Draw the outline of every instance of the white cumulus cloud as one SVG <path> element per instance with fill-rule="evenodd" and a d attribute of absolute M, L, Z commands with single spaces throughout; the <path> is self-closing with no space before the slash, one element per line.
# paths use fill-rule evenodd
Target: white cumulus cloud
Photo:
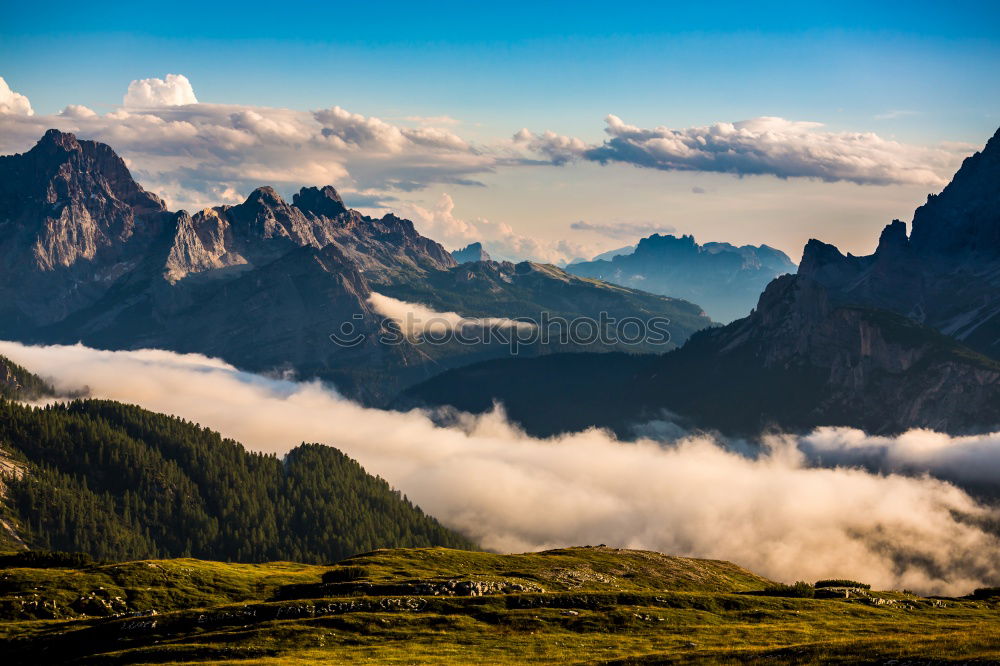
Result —
<path fill-rule="evenodd" d="M 21 152 L 30 148 L 49 127 L 75 132 L 81 138 L 103 141 L 126 158 L 136 178 L 148 189 L 164 197 L 172 208 L 198 209 L 219 204 L 219 191 L 249 192 L 259 185 L 270 184 L 286 194 L 303 186 L 335 185 L 342 193 L 363 192 L 372 199 L 393 200 L 391 192 L 420 190 L 433 183 L 481 186 L 474 176 L 495 170 L 496 158 L 480 151 L 446 129 L 430 127 L 401 128 L 381 120 L 351 113 L 338 107 L 316 112 L 267 107 L 190 103 L 185 105 L 125 107 L 101 116 L 80 105 L 68 105 L 61 113 L 49 116 L 0 116 L 0 153 Z"/>
<path fill-rule="evenodd" d="M 98 114 L 91 109 L 83 105 L 69 104 L 58 115 L 65 118 L 84 119 L 96 118 Z"/>
<path fill-rule="evenodd" d="M 0 77 L 0 114 L 14 114 L 19 115 L 32 116 L 34 113 L 29 100 L 25 95 L 13 91 L 6 82 L 3 77 Z"/>
<path fill-rule="evenodd" d="M 191 82 L 182 74 L 167 74 L 165 79 L 153 78 L 134 80 L 129 84 L 128 89 L 123 99 L 124 106 L 141 108 L 148 107 L 175 106 L 198 103 Z"/>
<path fill-rule="evenodd" d="M 731 173 L 735 175 L 769 175 L 781 178 L 812 178 L 830 182 L 845 181 L 865 185 L 913 184 L 932 186 L 942 185 L 968 151 L 968 146 L 929 148 L 910 145 L 883 138 L 872 132 L 836 132 L 825 130 L 822 123 L 785 120 L 778 117 L 761 117 L 733 123 L 721 122 L 712 125 L 678 129 L 665 127 L 643 128 L 627 124 L 615 115 L 607 115 L 605 131 L 609 138 L 599 145 L 587 145 L 580 140 L 549 132 L 539 135 L 523 130 L 514 139 L 558 165 L 577 159 L 608 163 L 624 163 L 639 167 L 663 170 Z"/>

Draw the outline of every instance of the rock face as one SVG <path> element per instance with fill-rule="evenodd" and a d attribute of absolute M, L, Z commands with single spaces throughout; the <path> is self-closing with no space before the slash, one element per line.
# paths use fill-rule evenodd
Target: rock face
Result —
<path fill-rule="evenodd" d="M 587 262 L 572 263 L 566 270 L 577 275 L 607 280 L 614 283 L 698 302 L 714 320 L 727 322 L 746 315 L 754 305 L 764 287 L 773 277 L 795 271 L 795 266 L 783 252 L 764 245 L 758 246 L 747 245 L 739 247 L 726 243 L 697 244 L 693 236 L 653 235 L 641 240 L 633 252 Z"/>
<path fill-rule="evenodd" d="M 481 242 L 474 242 L 459 250 L 454 251 L 451 253 L 453 257 L 458 263 L 462 263 L 484 261 L 490 261 L 491 257 L 483 248 Z"/>
<path fill-rule="evenodd" d="M 93 304 L 119 277 L 134 267 L 166 225 L 169 216 L 161 199 L 135 184 L 123 162 L 108 146 L 90 141 L 78 141 L 73 135 L 51 130 L 26 154 L 0 157 L 0 289 L 0 318 L 6 331 L 19 331 L 58 320 L 75 310 Z"/>
<path fill-rule="evenodd" d="M 799 274 L 823 285 L 836 302 L 888 309 L 918 321 L 956 338 L 991 357 L 1000 358 L 1000 134 L 999 130 L 980 152 L 966 159 L 950 184 L 938 195 L 933 195 L 914 213 L 911 235 L 907 236 L 905 223 L 897 220 L 885 227 L 875 254 L 864 257 L 844 256 L 835 247 L 812 240 L 805 248 Z"/>
<path fill-rule="evenodd" d="M 439 244 L 419 234 L 411 221 L 389 214 L 376 219 L 347 208 L 333 186 L 302 188 L 288 204 L 272 187 L 258 187 L 239 205 L 214 207 L 193 213 L 168 211 L 161 200 L 135 183 L 122 160 L 107 146 L 51 129 L 28 153 L 0 157 L 0 337 L 33 342 L 86 344 L 113 349 L 148 347 L 212 354 L 251 371 L 288 370 L 333 381 L 344 392 L 377 405 L 391 398 L 398 389 L 474 358 L 489 358 L 508 352 L 504 346 L 455 345 L 436 348 L 408 341 L 387 346 L 377 340 L 386 324 L 367 301 L 374 291 L 470 316 L 540 316 L 541 304 L 557 301 L 571 277 L 555 268 L 535 270 L 537 279 L 522 279 L 516 290 L 509 274 L 488 282 L 467 280 L 454 257 Z M 634 315 L 655 314 L 679 320 L 671 332 L 677 342 L 710 323 L 697 305 L 622 289 L 614 301 Z M 579 302 L 605 303 L 606 287 L 581 281 L 575 286 L 595 296 Z M 363 338 L 357 345 L 334 344 L 331 334 L 345 331 Z M 597 316 L 599 311 L 563 304 L 572 314 Z M 432 285 L 452 285 L 440 294 Z"/>

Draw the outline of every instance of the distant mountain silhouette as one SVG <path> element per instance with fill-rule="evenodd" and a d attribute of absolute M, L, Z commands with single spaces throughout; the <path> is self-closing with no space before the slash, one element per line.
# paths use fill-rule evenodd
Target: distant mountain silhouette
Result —
<path fill-rule="evenodd" d="M 452 251 L 452 256 L 458 263 L 462 263 L 480 261 L 488 261 L 492 258 L 483 248 L 482 242 L 474 242 L 459 250 Z"/>
<path fill-rule="evenodd" d="M 632 252 L 617 250 L 610 256 L 600 255 L 594 261 L 573 263 L 565 267 L 567 271 L 580 276 L 595 278 L 656 293 L 672 295 L 699 303 L 714 320 L 728 322 L 749 313 L 766 284 L 775 277 L 795 270 L 795 264 L 782 252 L 764 245 L 739 247 L 726 243 L 697 244 L 692 235 L 676 236 L 655 234 L 641 240 Z"/>

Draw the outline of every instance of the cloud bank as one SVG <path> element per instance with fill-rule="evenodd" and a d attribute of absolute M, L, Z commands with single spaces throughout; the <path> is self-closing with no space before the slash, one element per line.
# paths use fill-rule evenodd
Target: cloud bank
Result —
<path fill-rule="evenodd" d="M 531 260 L 557 264 L 561 264 L 582 256 L 590 256 L 595 250 L 594 245 L 567 240 L 547 241 L 517 233 L 510 225 L 502 222 L 494 222 L 482 217 L 468 219 L 456 216 L 454 199 L 448 193 L 442 193 L 434 204 L 428 207 L 406 202 L 399 202 L 393 206 L 394 211 L 412 220 L 420 233 L 436 240 L 449 248 L 459 249 L 473 242 L 481 242 L 489 255 L 496 260 L 521 260 L 527 258 Z"/>
<path fill-rule="evenodd" d="M 609 224 L 591 223 L 581 220 L 570 224 L 571 230 L 593 232 L 609 238 L 633 240 L 651 235 L 655 233 L 668 234 L 676 232 L 676 228 L 670 225 L 654 223 L 637 223 L 625 222 Z"/>
<path fill-rule="evenodd" d="M 667 446 L 650 440 L 624 444 L 597 430 L 546 440 L 533 439 L 509 425 L 499 411 L 479 417 L 458 415 L 452 427 L 440 427 L 425 412 L 396 413 L 362 408 L 317 383 L 298 383 L 243 373 L 216 359 L 158 351 L 106 352 L 81 347 L 31 347 L 3 341 L 0 353 L 49 378 L 65 391 L 89 385 L 93 395 L 131 402 L 191 419 L 240 440 L 253 450 L 283 453 L 304 440 L 333 444 L 394 485 L 426 510 L 490 548 L 505 551 L 597 543 L 732 560 L 772 578 L 787 581 L 840 576 L 863 579 L 880 588 L 908 588 L 930 593 L 964 593 L 980 585 L 1000 582 L 997 538 L 982 526 L 998 516 L 954 486 L 926 476 L 879 475 L 859 469 L 811 467 L 794 437 L 769 437 L 758 457 L 743 456 L 706 437 L 685 437 Z M 993 444 L 991 458 L 1000 459 L 1000 446 Z"/>
<path fill-rule="evenodd" d="M 596 144 L 550 131 L 539 134 L 523 129 L 511 138 L 474 142 L 457 134 L 457 121 L 450 117 L 407 117 L 396 123 L 333 106 L 312 111 L 199 102 L 191 83 L 184 75 L 171 73 L 162 78 L 136 79 L 129 84 L 121 107 L 103 115 L 77 104 L 69 104 L 60 114 L 34 116 L 27 96 L 15 92 L 0 78 L 0 153 L 25 151 L 50 127 L 78 133 L 81 137 L 107 142 L 122 154 L 145 187 L 162 195 L 172 207 L 193 209 L 230 201 L 265 183 L 287 192 L 304 185 L 334 184 L 349 197 L 356 192 L 360 200 L 391 201 L 395 192 L 415 192 L 436 184 L 483 187 L 483 176 L 500 170 L 566 164 L 580 160 L 627 164 L 666 171 L 697 171 L 855 182 L 859 184 L 942 184 L 972 147 L 923 148 L 885 139 L 873 133 L 826 131 L 820 124 L 769 117 L 681 129 L 635 127 L 610 114 L 606 119 L 607 140 Z M 497 238 L 513 247 L 530 247 L 530 235 L 512 239 L 499 232 Z"/>
<path fill-rule="evenodd" d="M 887 472 L 914 473 L 928 472 L 939 478 L 945 478 L 969 486 L 991 485 L 995 494 L 1000 495 L 1000 433 L 958 437 L 954 437 L 926 430 L 913 430 L 897 437 L 871 436 L 857 429 L 828 427 L 818 429 L 802 439 L 802 449 L 821 464 L 862 466 Z"/>
<path fill-rule="evenodd" d="M 931 186 L 943 186 L 969 147 L 930 149 L 885 139 L 872 132 L 833 132 L 822 129 L 823 123 L 796 121 L 775 117 L 761 117 L 733 123 L 722 122 L 707 126 L 673 129 L 662 126 L 650 129 L 629 125 L 614 115 L 607 115 L 605 132 L 610 138 L 598 145 L 588 145 L 579 140 L 549 132 L 539 135 L 521 129 L 513 140 L 544 156 L 556 165 L 579 159 L 603 163 L 619 163 L 667 171 L 717 172 L 738 175 L 769 175 L 781 178 L 811 178 L 830 182 L 845 181 L 863 185 L 913 184 Z"/>
<path fill-rule="evenodd" d="M 436 183 L 481 187 L 478 175 L 494 171 L 501 157 L 471 144 L 446 127 L 452 119 L 441 119 L 441 127 L 431 124 L 435 119 L 425 119 L 416 127 L 406 127 L 350 112 L 338 106 L 312 111 L 267 107 L 199 103 L 190 81 L 181 74 L 168 74 L 164 79 L 152 78 L 131 81 L 123 99 L 123 106 L 103 116 L 81 105 L 68 105 L 60 114 L 32 117 L 28 98 L 13 92 L 0 80 L 0 153 L 22 152 L 30 148 L 49 127 L 77 133 L 80 137 L 106 142 L 125 158 L 137 179 L 148 189 L 164 197 L 172 208 L 197 210 L 207 206 L 238 201 L 259 185 L 269 184 L 284 192 L 306 185 L 334 184 L 349 198 L 352 193 L 381 194 L 384 200 L 391 200 L 393 192 L 412 192 Z"/>

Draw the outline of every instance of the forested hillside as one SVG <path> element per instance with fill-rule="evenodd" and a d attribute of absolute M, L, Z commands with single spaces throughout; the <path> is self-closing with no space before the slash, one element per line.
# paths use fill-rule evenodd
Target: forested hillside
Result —
<path fill-rule="evenodd" d="M 114 560 L 182 556 L 250 562 L 281 560 L 328 562 L 381 547 L 434 545 L 467 548 L 473 544 L 447 529 L 337 449 L 317 444 L 302 444 L 284 458 L 248 452 L 242 445 L 192 423 L 116 402 L 84 399 L 37 409 L 0 399 L 0 447 L 8 462 L 3 482 L 6 486 L 5 517 L 31 548 L 88 552 L 94 557 Z"/>
<path fill-rule="evenodd" d="M 43 380 L 22 367 L 14 363 L 4 356 L 0 356 L 0 399 L 5 398 L 31 399 L 54 394 L 54 390 Z"/>

